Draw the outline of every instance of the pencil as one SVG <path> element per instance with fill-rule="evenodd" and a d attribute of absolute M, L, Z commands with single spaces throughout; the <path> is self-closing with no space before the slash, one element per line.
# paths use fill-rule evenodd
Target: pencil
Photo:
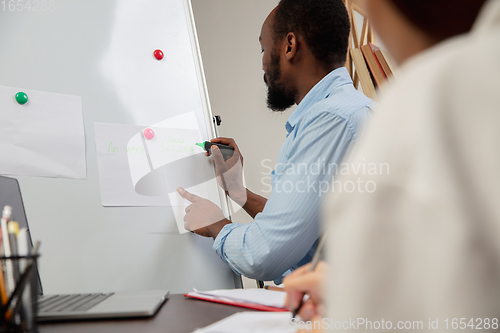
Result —
<path fill-rule="evenodd" d="M 3 254 L 6 258 L 12 256 L 11 251 L 8 229 L 7 225 L 12 213 L 12 206 L 5 206 L 1 216 L 0 225 L 2 233 L 2 244 Z M 13 265 L 11 261 L 5 260 L 3 263 L 4 272 L 5 276 L 4 278 L 5 286 L 6 290 L 9 295 L 14 291 L 15 287 L 15 282 L 13 272 Z"/>
<path fill-rule="evenodd" d="M 6 290 L 4 276 L 3 271 L 0 267 L 0 298 L 2 305 L 5 305 L 7 303 L 8 299 L 7 292 Z"/>

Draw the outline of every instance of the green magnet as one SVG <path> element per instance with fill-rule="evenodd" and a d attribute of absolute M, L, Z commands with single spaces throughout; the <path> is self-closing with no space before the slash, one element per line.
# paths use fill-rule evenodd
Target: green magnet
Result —
<path fill-rule="evenodd" d="M 28 97 L 26 93 L 22 92 L 18 92 L 15 96 L 16 101 L 20 104 L 23 105 L 28 102 Z"/>

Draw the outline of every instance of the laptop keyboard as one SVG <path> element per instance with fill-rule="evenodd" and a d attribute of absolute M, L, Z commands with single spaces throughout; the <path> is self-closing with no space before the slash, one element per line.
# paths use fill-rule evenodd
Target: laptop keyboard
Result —
<path fill-rule="evenodd" d="M 95 293 L 91 294 L 78 294 L 56 295 L 40 296 L 38 303 L 38 314 L 58 312 L 79 312 L 88 310 L 100 303 L 112 295 L 113 293 L 104 294 L 100 293 Z"/>

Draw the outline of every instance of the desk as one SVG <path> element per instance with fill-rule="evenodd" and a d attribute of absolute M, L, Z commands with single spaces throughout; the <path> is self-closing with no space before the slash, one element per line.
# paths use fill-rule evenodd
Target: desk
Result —
<path fill-rule="evenodd" d="M 198 328 L 204 327 L 235 313 L 245 311 L 252 311 L 252 310 L 226 305 L 186 298 L 182 295 L 173 293 L 163 305 L 155 316 L 151 318 L 141 319 L 122 319 L 110 320 L 40 323 L 39 328 L 40 333 L 91 333 L 155 333 L 160 332 L 171 333 L 189 333 Z"/>

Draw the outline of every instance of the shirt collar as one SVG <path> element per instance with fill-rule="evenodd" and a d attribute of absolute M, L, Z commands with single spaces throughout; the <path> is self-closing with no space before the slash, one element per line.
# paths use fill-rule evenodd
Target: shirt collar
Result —
<path fill-rule="evenodd" d="M 327 75 L 309 91 L 290 116 L 285 126 L 288 133 L 290 133 L 298 122 L 306 113 L 310 106 L 328 97 L 334 90 L 343 85 L 352 84 L 351 78 L 346 68 L 345 67 L 341 67 L 335 70 L 334 70 Z"/>

